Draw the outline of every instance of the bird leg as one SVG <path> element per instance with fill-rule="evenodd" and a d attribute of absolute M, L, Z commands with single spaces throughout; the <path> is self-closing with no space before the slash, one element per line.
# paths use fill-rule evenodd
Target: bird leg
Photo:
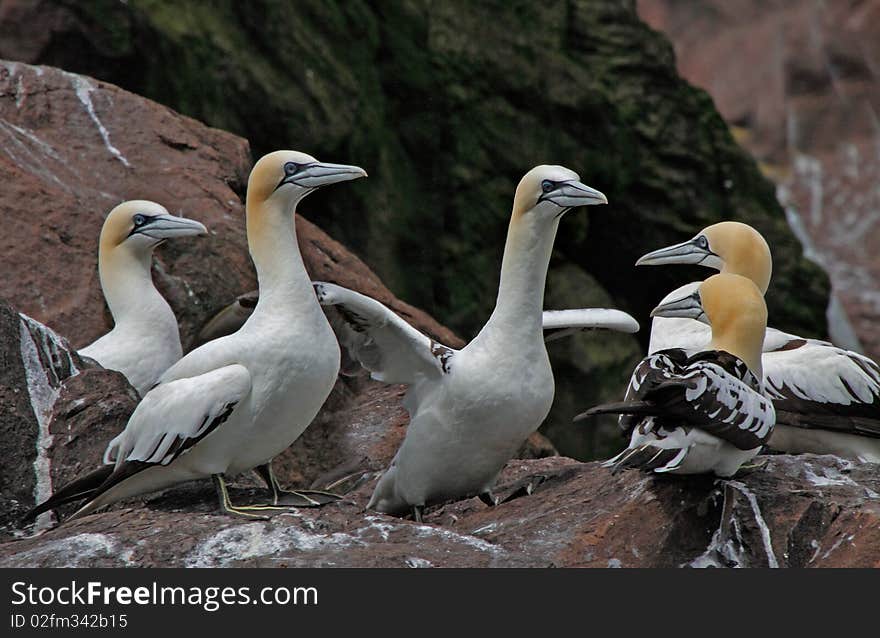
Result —
<path fill-rule="evenodd" d="M 341 500 L 341 496 L 329 492 L 317 490 L 304 490 L 286 491 L 281 488 L 272 470 L 271 462 L 254 468 L 255 472 L 272 492 L 272 504 L 276 506 L 307 507 L 316 507 Z"/>
<path fill-rule="evenodd" d="M 515 488 L 509 495 L 498 501 L 498 504 L 502 504 L 526 496 L 530 496 L 539 485 L 546 481 L 550 477 L 538 474 L 527 478 L 524 483 L 522 483 Z"/>
<path fill-rule="evenodd" d="M 413 520 L 416 522 L 421 524 L 423 521 L 423 512 L 424 506 L 413 506 Z"/>
<path fill-rule="evenodd" d="M 245 510 L 254 509 L 251 507 L 238 507 L 232 504 L 228 492 L 225 481 L 221 475 L 217 474 L 211 476 L 220 502 L 220 507 L 222 511 L 228 514 L 258 520 L 268 520 L 268 517 L 261 515 L 252 513 Z"/>
<path fill-rule="evenodd" d="M 499 499 L 490 490 L 486 491 L 478 495 L 479 499 L 489 507 L 493 507 L 499 504 Z"/>

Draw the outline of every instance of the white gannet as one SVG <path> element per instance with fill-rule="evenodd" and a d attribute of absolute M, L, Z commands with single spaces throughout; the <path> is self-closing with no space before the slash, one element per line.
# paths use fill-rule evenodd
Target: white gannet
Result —
<path fill-rule="evenodd" d="M 731 274 L 717 274 L 702 282 L 696 291 L 683 293 L 657 306 L 651 316 L 701 319 L 711 325 L 710 342 L 694 354 L 680 348 L 662 350 L 647 356 L 635 368 L 623 402 L 597 406 L 577 416 L 575 420 L 606 413 L 621 414 L 621 425 L 631 436 L 628 448 L 604 464 L 611 468 L 638 467 L 660 473 L 688 474 L 711 473 L 723 477 L 731 476 L 746 462 L 755 456 L 770 436 L 775 420 L 773 404 L 762 392 L 761 350 L 767 315 L 762 293 L 749 278 Z"/>
<path fill-rule="evenodd" d="M 762 361 L 766 394 L 773 400 L 777 414 L 777 423 L 769 447 L 792 453 L 829 453 L 871 462 L 880 462 L 880 367 L 869 358 L 824 341 L 804 338 L 768 327 L 765 336 Z M 637 265 L 684 264 L 699 264 L 750 278 L 766 294 L 772 272 L 772 260 L 769 247 L 759 232 L 745 224 L 728 221 L 709 226 L 688 241 L 649 253 L 637 260 Z M 650 352 L 669 347 L 679 347 L 692 350 L 698 348 L 708 340 L 708 328 L 690 319 L 655 319 L 652 326 Z"/>
<path fill-rule="evenodd" d="M 554 395 L 554 381 L 543 337 L 542 310 L 546 274 L 560 218 L 572 207 L 608 203 L 603 194 L 581 183 L 577 174 L 560 166 L 533 167 L 521 180 L 516 190 L 503 259 L 496 308 L 478 335 L 461 350 L 451 349 L 422 334 L 378 301 L 337 285 L 316 283 L 319 302 L 338 309 L 343 325 L 339 340 L 378 381 L 409 384 L 404 403 L 411 417 L 404 441 L 376 486 L 368 507 L 397 515 L 412 511 L 418 521 L 425 505 L 476 495 L 494 503 L 489 492 L 500 470 L 548 414 Z"/>
<path fill-rule="evenodd" d="M 158 386 L 147 393 L 136 408 L 123 432 L 109 443 L 104 458 L 107 465 L 69 485 L 29 513 L 28 518 L 72 500 L 87 499 L 74 516 L 84 515 L 115 501 L 193 479 L 212 477 L 225 512 L 250 516 L 279 504 L 279 492 L 269 461 L 296 440 L 314 418 L 336 381 L 341 356 L 337 340 L 316 298 L 297 245 L 294 218 L 296 203 L 319 187 L 366 176 L 361 167 L 319 163 L 311 156 L 296 151 L 275 151 L 258 160 L 249 177 L 246 205 L 248 246 L 256 268 L 261 298 L 251 317 L 239 331 L 191 351 L 161 376 Z M 272 505 L 236 507 L 230 501 L 223 475 L 233 475 L 255 468 L 273 492 Z M 288 505 L 317 505 L 339 497 L 310 491 L 286 492 Z"/>
<path fill-rule="evenodd" d="M 80 355 L 91 358 L 106 368 L 122 372 L 141 396 L 154 385 L 162 373 L 181 358 L 182 353 L 177 320 L 170 306 L 154 286 L 151 274 L 151 258 L 155 247 L 170 238 L 206 234 L 206 228 L 197 221 L 171 215 L 163 206 L 150 201 L 132 200 L 118 205 L 108 215 L 101 230 L 98 257 L 100 282 L 106 302 L 113 317 L 114 325 L 112 330 L 89 345 L 79 350 Z"/>

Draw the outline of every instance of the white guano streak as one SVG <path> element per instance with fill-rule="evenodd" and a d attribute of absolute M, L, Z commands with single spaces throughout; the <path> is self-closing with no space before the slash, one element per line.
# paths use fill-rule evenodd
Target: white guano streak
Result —
<path fill-rule="evenodd" d="M 742 483 L 735 481 L 728 481 L 728 485 L 736 489 L 746 497 L 750 505 L 757 524 L 760 530 L 763 543 L 768 562 L 768 567 L 778 569 L 779 565 L 772 546 L 770 531 L 763 517 L 755 495 Z"/>
<path fill-rule="evenodd" d="M 52 495 L 52 486 L 49 453 L 53 438 L 49 431 L 49 422 L 58 391 L 51 386 L 38 354 L 37 346 L 25 322 L 22 318 L 20 325 L 21 356 L 26 377 L 27 387 L 32 408 L 38 427 L 36 442 L 36 456 L 33 464 L 35 476 L 34 498 L 36 503 L 41 503 Z M 39 531 L 49 526 L 52 520 L 52 512 L 47 512 L 38 517 L 34 531 Z"/>
<path fill-rule="evenodd" d="M 130 163 L 114 145 L 110 141 L 109 133 L 100 120 L 97 115 L 91 98 L 91 94 L 95 88 L 88 80 L 81 76 L 70 74 L 75 91 L 78 98 L 85 108 L 90 117 L 96 126 L 108 151 L 127 167 L 130 167 Z"/>

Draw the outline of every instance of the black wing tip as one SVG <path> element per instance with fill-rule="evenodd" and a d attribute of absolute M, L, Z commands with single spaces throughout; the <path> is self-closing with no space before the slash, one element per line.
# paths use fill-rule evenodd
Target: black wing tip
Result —
<path fill-rule="evenodd" d="M 577 422 L 592 417 L 604 414 L 622 414 L 642 416 L 658 416 L 662 414 L 662 410 L 657 406 L 649 402 L 643 401 L 623 401 L 625 402 L 608 403 L 595 406 L 577 415 L 573 418 L 573 422 Z"/>
<path fill-rule="evenodd" d="M 36 519 L 39 515 L 71 502 L 90 498 L 99 490 L 101 486 L 114 471 L 114 467 L 110 465 L 105 465 L 69 483 L 57 491 L 45 501 L 25 513 L 19 520 L 20 525 L 27 525 Z"/>

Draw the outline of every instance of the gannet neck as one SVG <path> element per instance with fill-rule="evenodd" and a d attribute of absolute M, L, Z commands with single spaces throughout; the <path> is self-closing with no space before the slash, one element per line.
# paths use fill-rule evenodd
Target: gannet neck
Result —
<path fill-rule="evenodd" d="M 548 223 L 542 223 L 534 218 L 515 216 L 511 220 L 505 246 L 501 269 L 499 289 L 495 308 L 484 329 L 500 328 L 508 335 L 518 334 L 542 337 L 542 315 L 547 272 L 558 225 L 558 219 Z"/>
<path fill-rule="evenodd" d="M 718 274 L 703 282 L 700 288 L 702 305 L 710 321 L 712 331 L 711 348 L 728 352 L 743 360 L 754 375 L 759 379 L 763 379 L 762 356 L 763 344 L 767 322 L 767 311 L 763 296 L 757 286 L 748 278 L 730 274 Z"/>
<path fill-rule="evenodd" d="M 296 203 L 282 196 L 275 195 L 264 201 L 253 202 L 249 197 L 247 207 L 247 234 L 250 253 L 256 268 L 260 294 L 259 301 L 254 315 L 271 307 L 284 306 L 286 311 L 298 314 L 305 308 L 319 307 L 298 246 L 294 218 Z"/>
<path fill-rule="evenodd" d="M 106 302 L 113 317 L 115 326 L 142 325 L 147 330 L 152 332 L 158 329 L 163 331 L 172 325 L 177 329 L 176 319 L 169 305 L 155 287 L 151 275 L 151 263 L 152 251 L 132 249 L 124 245 L 113 247 L 102 245 L 99 256 L 99 277 Z"/>

